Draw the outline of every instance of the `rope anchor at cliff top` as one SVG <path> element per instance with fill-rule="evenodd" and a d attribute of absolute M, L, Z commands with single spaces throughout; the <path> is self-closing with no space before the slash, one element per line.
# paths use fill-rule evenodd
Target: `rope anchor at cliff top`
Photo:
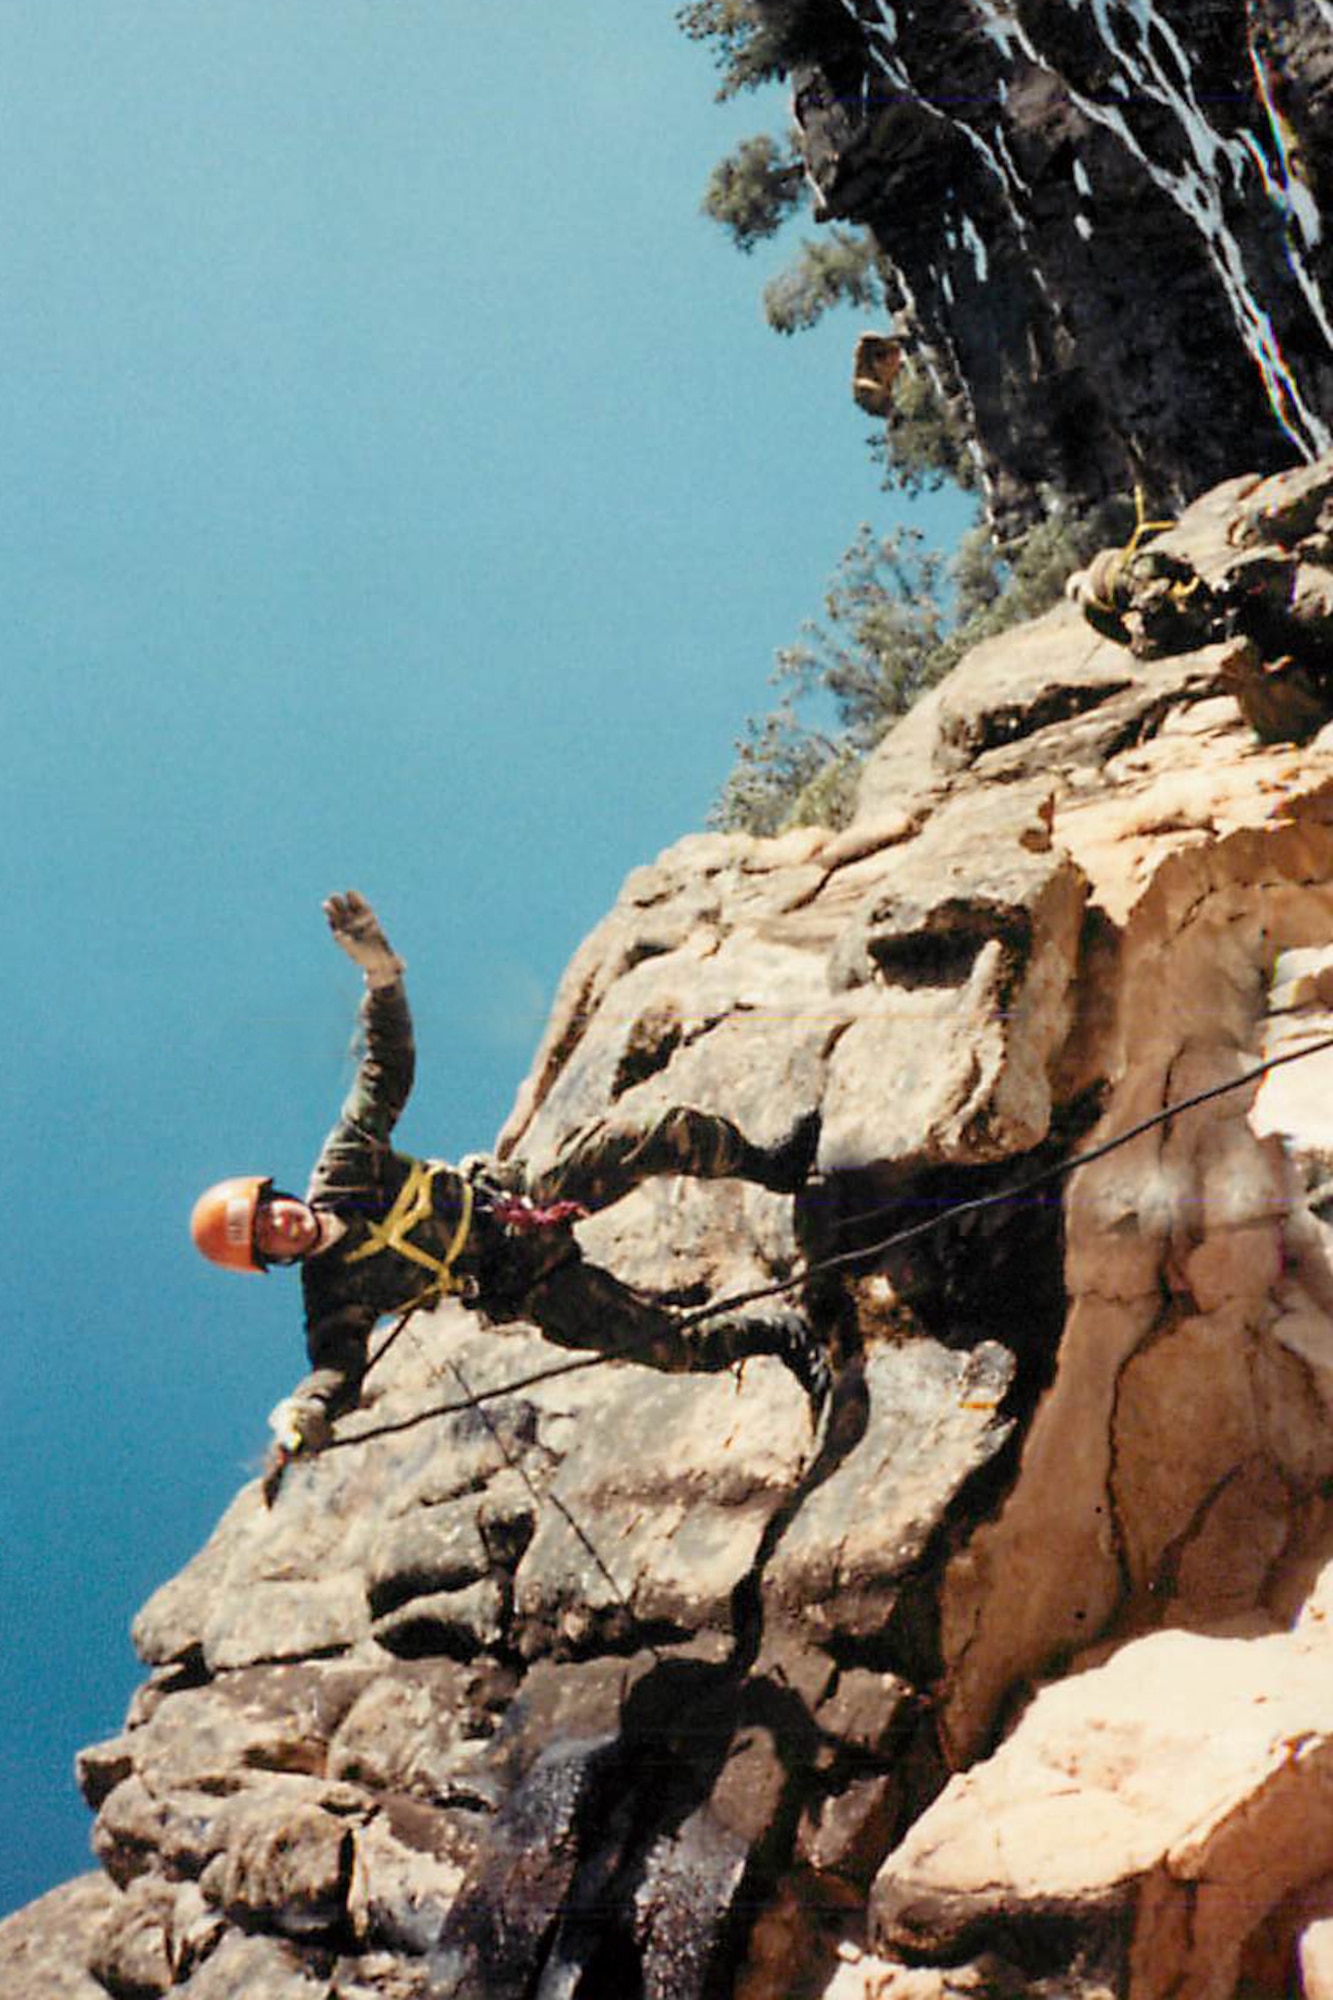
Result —
<path fill-rule="evenodd" d="M 1191 1110 L 1256 1083 L 1276 1069 L 1333 1048 L 1333 1033 L 1255 1064 L 1237 1076 L 1173 1102 L 1096 1145 L 1008 1186 L 949 1206 L 938 1213 L 866 1245 L 813 1260 L 789 1278 L 719 1299 L 682 1316 L 678 1324 L 684 1331 L 725 1312 L 794 1291 L 818 1274 L 855 1264 L 866 1266 L 871 1260 L 914 1241 L 959 1218 L 1023 1198 L 1107 1156 Z M 322 1450 L 331 1451 L 406 1432 L 428 1421 L 481 1409 L 485 1405 L 611 1362 L 636 1359 L 633 1343 L 611 1353 L 600 1352 L 538 1369 L 491 1388 L 331 1439 Z M 370 1367 L 377 1365 L 423 1302 L 419 1301 L 406 1309 L 372 1358 Z M 848 1224 L 867 1222 L 892 1209 L 873 1209 L 845 1219 Z"/>

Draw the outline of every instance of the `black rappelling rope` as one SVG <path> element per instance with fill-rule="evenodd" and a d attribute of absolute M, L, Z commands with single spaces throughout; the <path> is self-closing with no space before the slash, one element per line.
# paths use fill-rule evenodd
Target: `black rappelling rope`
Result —
<path fill-rule="evenodd" d="M 1213 1085 L 1170 1104 L 1099 1144 L 1046 1168 L 1013 1185 L 954 1204 L 879 1241 L 817 1260 L 789 1278 L 726 1297 L 681 1316 L 675 1324 L 683 1331 L 719 1314 L 797 1289 L 817 1273 L 868 1259 L 911 1242 L 958 1217 L 1020 1198 L 1111 1153 L 1190 1110 L 1252 1084 L 1278 1067 L 1333 1048 L 1333 1034 L 1267 1059 L 1225 1082 Z M 529 1388 L 616 1360 L 633 1359 L 640 1342 L 630 1342 L 613 1352 L 585 1355 L 576 1360 L 544 1368 L 490 1389 L 333 1439 L 322 1450 L 327 1451 L 397 1434 L 439 1417 L 464 1413 Z M 424 1300 L 415 1301 L 406 1308 L 369 1365 L 375 1366 Z M 846 1220 L 860 1223 L 892 1209 L 871 1209 Z"/>
<path fill-rule="evenodd" d="M 486 1399 L 486 1392 L 474 1393 L 457 1361 L 446 1355 L 445 1363 L 468 1399 L 466 1407 L 477 1411 L 504 1464 L 518 1476 L 537 1506 L 548 1503 L 556 1509 L 609 1586 L 616 1601 L 633 1622 L 637 1622 L 629 1599 L 605 1561 L 562 1497 L 550 1486 L 543 1495 L 537 1488 L 518 1455 L 510 1451 L 496 1423 L 481 1405 Z M 650 1639 L 646 1647 L 660 1664 L 663 1655 Z"/>
<path fill-rule="evenodd" d="M 815 1262 L 795 1278 L 728 1299 L 720 1304 L 732 1308 L 791 1288 L 817 1272 L 840 1267 L 906 1244 L 955 1218 L 1024 1197 L 1033 1190 L 1060 1179 L 1132 1142 L 1142 1135 L 1203 1104 L 1250 1085 L 1278 1067 L 1333 1047 L 1333 1034 L 1279 1056 L 1269 1058 L 1225 1083 L 1211 1086 L 1168 1105 L 1123 1131 L 1077 1155 L 1058 1161 L 1015 1184 L 955 1204 L 888 1237 L 857 1249 L 832 1254 Z M 892 1205 L 845 1218 L 847 1224 L 864 1222 L 894 1211 Z M 688 1325 L 722 1307 L 717 1305 L 687 1316 L 682 1324 Z"/>

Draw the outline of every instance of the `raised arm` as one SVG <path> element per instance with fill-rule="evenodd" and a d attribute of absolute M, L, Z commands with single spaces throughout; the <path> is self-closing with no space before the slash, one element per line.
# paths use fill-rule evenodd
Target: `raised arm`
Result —
<path fill-rule="evenodd" d="M 405 969 L 404 962 L 392 951 L 373 909 L 357 892 L 350 890 L 343 896 L 331 896 L 324 901 L 323 909 L 335 940 L 363 971 L 368 988 L 373 991 L 399 983 Z"/>
<path fill-rule="evenodd" d="M 329 898 L 323 906 L 335 941 L 364 972 L 366 987 L 360 1018 L 364 1046 L 354 1082 L 316 1166 L 307 1195 L 313 1199 L 340 1189 L 366 1185 L 369 1157 L 385 1148 L 412 1088 L 415 1060 L 412 1020 L 403 983 L 404 963 L 392 950 L 370 905 L 353 890 Z"/>
<path fill-rule="evenodd" d="M 412 1023 L 402 980 L 404 964 L 393 952 L 370 905 L 354 891 L 327 899 L 323 907 L 335 940 L 364 972 L 366 989 L 360 1012 L 364 1046 L 355 1081 L 316 1164 L 307 1191 L 307 1201 L 331 1207 L 375 1199 L 388 1160 L 390 1135 L 410 1092 L 415 1067 Z M 307 1347 L 313 1370 L 269 1417 L 276 1437 L 265 1465 L 263 1497 L 271 1506 L 291 1456 L 326 1440 L 329 1423 L 354 1403 L 366 1365 L 368 1337 L 378 1315 L 375 1303 L 344 1295 L 341 1268 L 313 1260 L 302 1268 Z"/>

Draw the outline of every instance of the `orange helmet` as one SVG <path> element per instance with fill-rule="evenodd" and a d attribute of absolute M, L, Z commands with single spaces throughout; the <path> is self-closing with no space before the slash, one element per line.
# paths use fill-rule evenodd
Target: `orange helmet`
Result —
<path fill-rule="evenodd" d="M 259 1205 L 272 1189 L 272 1177 L 249 1176 L 226 1179 L 207 1189 L 196 1201 L 191 1218 L 191 1232 L 195 1245 L 205 1257 L 223 1267 L 258 1272 L 265 1270 L 265 1260 L 257 1253 L 253 1241 L 253 1226 Z"/>

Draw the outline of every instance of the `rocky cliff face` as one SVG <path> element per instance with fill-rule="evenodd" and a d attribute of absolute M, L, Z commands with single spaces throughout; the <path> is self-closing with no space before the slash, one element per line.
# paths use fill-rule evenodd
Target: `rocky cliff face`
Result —
<path fill-rule="evenodd" d="M 809 58 L 793 70 L 795 113 L 823 215 L 868 226 L 897 276 L 898 332 L 959 410 L 974 438 L 995 519 L 1003 530 L 1021 524 L 1043 484 L 1083 501 L 1123 492 L 1139 481 L 1173 507 L 1240 467 L 1274 468 L 1328 449 L 1333 358 L 1333 270 L 1325 227 L 1332 169 L 1333 11 L 1321 0 L 1138 0 L 1049 6 L 1042 0 L 962 0 L 945 8 L 904 0 L 826 0 L 797 9 L 796 44 Z M 759 0 L 760 10 L 788 20 L 791 0 Z"/>
<path fill-rule="evenodd" d="M 539 1171 L 574 1127 L 684 1102 L 727 1114 L 759 1145 L 817 1132 L 810 1179 L 793 1199 L 730 1182 L 656 1181 L 581 1226 L 588 1255 L 683 1304 L 780 1281 L 831 1258 L 803 1295 L 834 1361 L 835 1393 L 820 1424 L 779 1362 L 755 1359 L 736 1376 L 664 1376 L 626 1362 L 549 1375 L 572 1359 L 521 1324 L 487 1331 L 457 1302 L 412 1322 L 327 1455 L 294 1471 L 273 1513 L 246 1487 L 200 1555 L 144 1607 L 134 1635 L 149 1672 L 121 1734 L 80 1759 L 102 1869 L 0 1926 L 0 1988 L 10 2000 L 252 2000 L 622 2000 L 938 2000 L 964 1994 L 1210 1996 L 1333 1994 L 1333 1053 L 1315 1054 L 1170 1118 L 1063 1178 L 1049 1171 L 1170 1105 L 1333 1032 L 1333 731 L 1263 743 L 1235 697 L 1279 664 L 1233 620 L 1179 628 L 1174 652 L 1099 635 L 1071 604 L 974 652 L 882 745 L 849 831 L 690 838 L 638 872 L 572 963 L 502 1145 Z M 1253 561 L 1287 582 L 1283 660 L 1318 669 L 1333 588 L 1333 460 L 1305 475 L 1232 481 L 1153 546 L 1186 604 L 1229 604 Z"/>

